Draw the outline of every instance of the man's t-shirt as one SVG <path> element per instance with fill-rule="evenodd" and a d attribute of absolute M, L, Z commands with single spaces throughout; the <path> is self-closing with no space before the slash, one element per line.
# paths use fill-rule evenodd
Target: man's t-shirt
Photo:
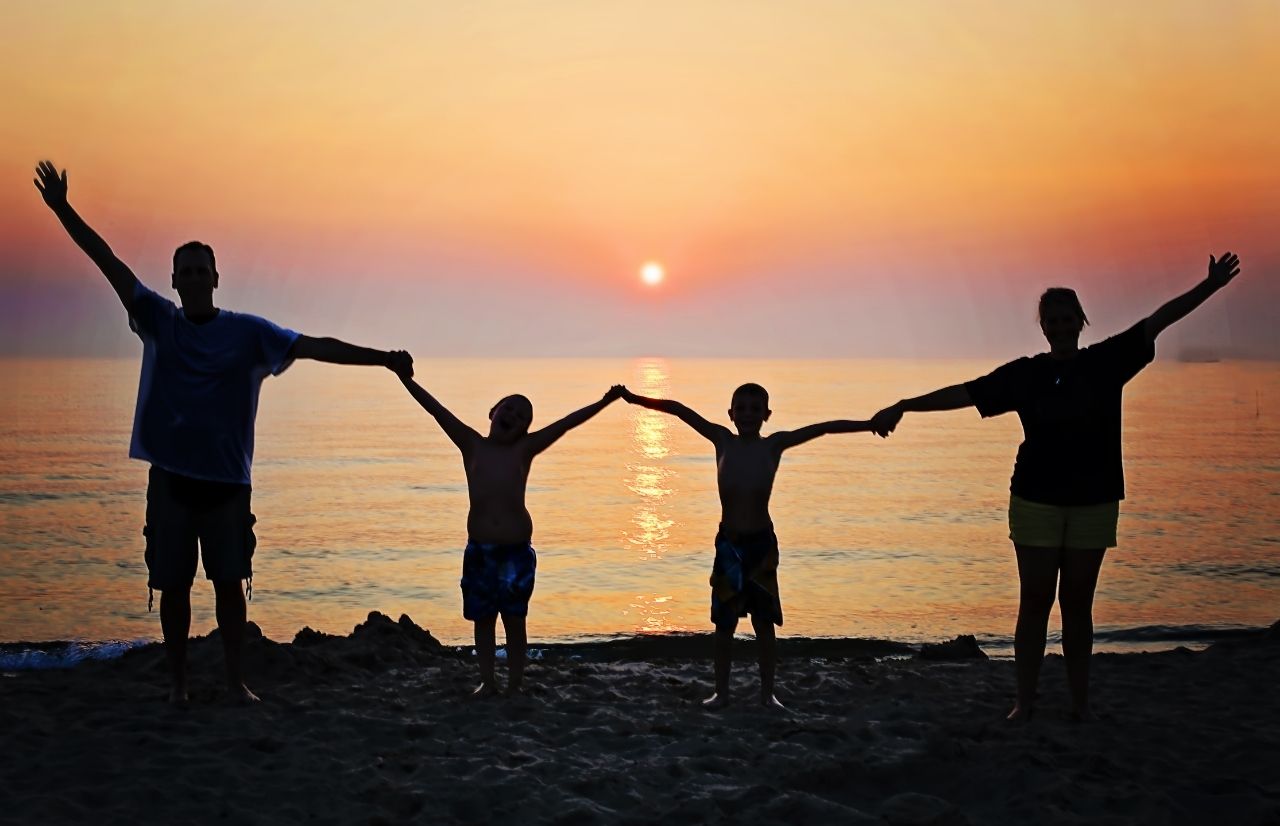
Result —
<path fill-rule="evenodd" d="M 188 321 L 180 308 L 140 283 L 136 284 L 129 324 L 145 345 L 129 456 L 174 473 L 198 479 L 249 485 L 254 443 L 254 426 L 261 382 L 269 375 L 277 375 L 291 364 L 288 354 L 299 334 L 256 316 L 223 310 L 206 323 Z"/>
<path fill-rule="evenodd" d="M 1046 353 L 1018 359 L 964 385 L 983 418 L 1016 410 L 1024 428 L 1024 440 L 1019 448 L 1011 483 L 1011 493 L 1029 501 L 1062 506 L 1099 504 L 1121 500 L 1125 496 L 1121 451 L 1121 400 L 1123 386 L 1154 358 L 1154 344 L 1147 339 L 1142 321 L 1126 331 L 1079 351 L 1072 359 L 1058 360 Z"/>

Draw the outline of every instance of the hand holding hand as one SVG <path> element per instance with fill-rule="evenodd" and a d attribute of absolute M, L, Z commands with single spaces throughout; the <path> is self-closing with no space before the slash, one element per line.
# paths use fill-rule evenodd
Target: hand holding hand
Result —
<path fill-rule="evenodd" d="M 623 385 L 618 384 L 611 386 L 604 396 L 604 399 L 610 402 L 623 397 L 626 391 Z"/>
<path fill-rule="evenodd" d="M 386 366 L 402 379 L 408 379 L 414 376 L 412 356 L 406 351 L 398 350 L 388 352 L 388 360 Z"/>
<path fill-rule="evenodd" d="M 68 186 L 66 169 L 59 174 L 55 166 L 48 160 L 39 162 L 36 168 L 37 177 L 34 182 L 47 206 L 53 209 L 67 205 L 67 198 Z"/>
<path fill-rule="evenodd" d="M 1238 256 L 1228 251 L 1219 259 L 1215 260 L 1214 256 L 1210 256 L 1207 279 L 1215 289 L 1224 286 L 1232 280 L 1240 271 Z"/>
<path fill-rule="evenodd" d="M 871 421 L 871 431 L 884 438 L 894 431 L 902 418 L 904 411 L 896 404 L 883 409 L 874 415 Z"/>

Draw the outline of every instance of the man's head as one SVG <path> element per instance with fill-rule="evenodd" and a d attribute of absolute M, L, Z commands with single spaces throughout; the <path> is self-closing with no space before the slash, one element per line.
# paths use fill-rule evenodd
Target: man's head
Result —
<path fill-rule="evenodd" d="M 1038 318 L 1042 331 L 1052 350 L 1074 350 L 1078 345 L 1079 336 L 1083 328 L 1088 322 L 1079 299 L 1074 290 L 1062 287 L 1053 287 L 1044 291 L 1039 300 L 1038 311 Z"/>
<path fill-rule="evenodd" d="M 210 246 L 198 241 L 190 241 L 177 248 L 174 253 L 173 260 L 172 287 L 178 291 L 185 304 L 189 297 L 211 301 L 212 291 L 218 287 L 218 277 L 214 252 Z"/>
<path fill-rule="evenodd" d="M 527 434 L 532 420 L 533 410 L 531 401 L 523 395 L 513 394 L 503 398 L 490 410 L 489 417 L 491 423 L 489 436 L 495 440 L 501 442 L 512 442 Z"/>
<path fill-rule="evenodd" d="M 759 384 L 747 383 L 738 387 L 732 394 L 729 417 L 738 429 L 740 435 L 758 435 L 763 423 L 768 420 L 771 414 L 769 407 L 769 398 L 767 390 Z"/>

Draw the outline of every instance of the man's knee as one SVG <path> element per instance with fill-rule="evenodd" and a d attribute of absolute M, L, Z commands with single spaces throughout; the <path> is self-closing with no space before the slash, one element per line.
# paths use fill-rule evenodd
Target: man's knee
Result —
<path fill-rule="evenodd" d="M 167 605 L 174 607 L 185 605 L 190 605 L 192 585 L 187 585 L 160 589 L 160 601 L 162 609 Z"/>
<path fill-rule="evenodd" d="M 753 614 L 751 617 L 751 623 L 758 639 L 772 639 L 775 635 L 774 624 L 771 618 L 766 616 Z"/>
<path fill-rule="evenodd" d="M 221 609 L 247 607 L 245 595 L 240 580 L 230 580 L 226 581 L 213 581 L 216 605 Z"/>

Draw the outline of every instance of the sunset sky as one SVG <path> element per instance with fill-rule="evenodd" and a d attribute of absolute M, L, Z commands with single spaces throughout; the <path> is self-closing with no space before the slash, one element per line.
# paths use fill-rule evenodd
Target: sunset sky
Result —
<path fill-rule="evenodd" d="M 109 289 L 58 226 L 30 182 L 40 158 L 69 168 L 71 202 L 148 284 L 166 290 L 173 247 L 195 237 L 215 246 L 222 280 L 218 301 L 308 332 L 429 355 L 1009 356 L 1041 348 L 1033 304 L 1044 286 L 1076 286 L 1094 323 L 1086 342 L 1124 327 L 1202 277 L 1209 253 L 1232 249 L 1244 260 L 1239 282 L 1170 334 L 1165 356 L 1191 346 L 1280 359 L 1280 5 L 1270 1 L 1030 4 L 1010 2 L 581 2 L 423 3 L 4 3 L 0 16 L 6 46 L 0 51 L 0 354 L 124 355 L 138 351 Z M 639 271 L 650 260 L 665 266 L 662 284 L 645 285 Z"/>

